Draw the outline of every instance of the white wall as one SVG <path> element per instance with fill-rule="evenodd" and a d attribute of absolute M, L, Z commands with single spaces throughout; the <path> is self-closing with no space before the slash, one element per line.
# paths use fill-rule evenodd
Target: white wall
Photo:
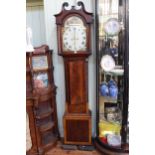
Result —
<path fill-rule="evenodd" d="M 63 125 L 62 120 L 65 109 L 65 85 L 64 80 L 65 82 L 64 75 L 64 67 L 63 60 L 61 56 L 58 56 L 57 49 L 57 37 L 56 28 L 55 19 L 54 15 L 60 12 L 61 11 L 61 7 L 63 2 L 69 2 L 70 5 L 73 5 L 75 1 L 73 0 L 44 0 L 45 19 L 46 31 L 46 42 L 49 47 L 54 50 L 53 57 L 54 68 L 54 73 L 55 83 L 58 88 L 57 91 L 57 97 L 56 95 L 57 102 L 58 118 L 59 122 L 58 122 L 60 134 L 62 138 L 63 136 Z M 94 46 L 95 38 L 94 40 L 95 36 L 94 33 L 93 32 L 92 38 L 92 54 L 89 58 L 89 73 L 88 71 L 89 77 L 89 82 L 88 80 L 89 86 L 89 97 L 88 95 L 89 102 L 89 106 L 92 111 L 92 120 L 93 126 L 92 131 L 92 135 L 95 136 L 95 124 L 96 98 L 96 86 L 95 88 L 96 83 L 95 74 L 96 76 L 95 65 L 95 49 L 94 51 L 95 44 Z M 90 12 L 93 12 L 94 2 L 94 0 L 80 0 L 84 2 L 86 10 Z M 94 32 L 94 28 L 91 31 Z"/>
<path fill-rule="evenodd" d="M 44 13 L 44 9 L 43 2 L 29 2 L 28 4 L 27 2 L 26 13 L 26 25 L 31 27 L 32 29 L 33 34 L 32 41 L 33 46 L 39 46 L 46 43 L 45 30 L 45 24 Z"/>

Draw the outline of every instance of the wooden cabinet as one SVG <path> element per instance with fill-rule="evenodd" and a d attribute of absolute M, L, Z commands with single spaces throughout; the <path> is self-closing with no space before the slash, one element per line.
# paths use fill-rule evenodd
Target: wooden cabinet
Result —
<path fill-rule="evenodd" d="M 128 0 L 109 0 L 105 1 L 101 0 L 97 0 L 96 3 L 96 50 L 97 48 L 96 67 L 97 79 L 96 86 L 97 97 L 96 104 L 96 128 L 97 134 L 95 142 L 97 148 L 103 153 L 111 155 L 117 155 L 121 154 L 126 155 L 129 153 L 129 123 L 128 119 L 129 91 L 129 43 L 128 6 Z"/>
<path fill-rule="evenodd" d="M 37 103 L 31 105 L 31 110 L 28 115 L 33 115 L 33 121 L 34 125 L 30 127 L 30 131 L 35 129 L 34 135 L 30 137 L 35 140 L 36 137 L 37 141 L 37 145 L 35 142 L 37 148 L 36 152 L 40 154 L 44 154 L 44 152 L 55 145 L 59 136 L 57 121 L 57 117 L 56 98 L 56 87 L 54 83 L 53 72 L 52 53 L 53 52 L 47 48 L 49 47 L 45 45 L 38 48 L 35 48 L 35 51 L 31 53 L 27 53 L 27 107 L 28 109 L 29 97 L 30 95 L 37 100 Z M 31 123 L 32 119 L 30 116 L 30 121 Z"/>

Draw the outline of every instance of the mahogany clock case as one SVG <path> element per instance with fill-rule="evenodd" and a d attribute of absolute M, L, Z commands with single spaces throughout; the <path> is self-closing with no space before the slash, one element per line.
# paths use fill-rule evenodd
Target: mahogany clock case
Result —
<path fill-rule="evenodd" d="M 91 26 L 93 22 L 93 14 L 86 11 L 83 2 L 77 2 L 77 5 L 80 6 L 80 9 L 76 9 L 73 5 L 70 10 L 66 9 L 69 4 L 65 2 L 62 6 L 62 9 L 60 13 L 55 15 L 56 19 L 57 30 L 58 50 L 58 54 L 63 57 L 64 61 L 65 76 L 66 96 L 66 106 L 65 113 L 63 118 L 64 130 L 64 143 L 68 144 L 91 145 L 91 113 L 89 112 L 88 101 L 88 58 L 91 53 Z M 81 41 L 80 33 L 82 32 L 84 33 L 83 38 L 83 44 L 80 45 Z M 68 39 L 72 42 L 73 37 L 73 46 L 68 46 L 69 42 L 64 41 Z M 73 34 L 66 35 L 67 32 L 64 29 L 70 30 Z M 65 27 L 67 22 L 71 24 L 66 25 L 69 27 Z M 67 45 L 66 47 L 65 42 Z"/>

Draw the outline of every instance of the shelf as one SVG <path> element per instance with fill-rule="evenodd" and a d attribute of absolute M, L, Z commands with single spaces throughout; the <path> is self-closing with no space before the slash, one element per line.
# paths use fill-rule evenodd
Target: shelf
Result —
<path fill-rule="evenodd" d="M 49 149 L 51 149 L 51 148 L 56 146 L 57 142 L 58 139 L 56 138 L 51 142 L 50 142 L 42 147 L 46 150 Z"/>
<path fill-rule="evenodd" d="M 44 125 L 40 126 L 40 132 L 44 132 L 49 130 L 53 128 L 55 126 L 54 122 L 50 122 Z"/>
<path fill-rule="evenodd" d="M 51 93 L 52 93 L 56 90 L 56 86 L 54 85 L 49 84 L 48 87 L 42 88 L 35 88 L 34 90 L 35 94 L 39 95 L 43 96 L 41 95 L 47 95 L 48 93 L 51 97 Z"/>
<path fill-rule="evenodd" d="M 105 104 L 105 102 L 117 104 L 118 102 L 118 100 L 110 97 L 108 96 L 100 96 L 100 97 L 104 102 Z"/>
<path fill-rule="evenodd" d="M 54 67 L 47 67 L 49 68 L 39 69 L 33 69 L 33 71 L 34 73 L 39 72 L 46 72 L 52 69 L 54 69 Z"/>
<path fill-rule="evenodd" d="M 106 74 L 105 75 L 118 76 L 123 76 L 124 74 L 124 68 L 123 70 L 122 66 L 114 66 L 116 67 L 112 70 L 108 72 L 106 72 L 102 70 L 102 73 Z"/>
<path fill-rule="evenodd" d="M 102 72 L 106 75 L 115 76 L 123 76 L 124 74 L 125 73 L 120 73 L 108 72 Z"/>
<path fill-rule="evenodd" d="M 102 119 L 101 117 L 99 122 L 104 122 L 109 123 L 115 125 L 121 125 L 121 121 L 108 121 L 105 117 L 105 115 Z M 104 113 L 100 113 L 99 115 L 104 115 Z"/>
<path fill-rule="evenodd" d="M 41 113 L 37 116 L 35 117 L 38 119 L 42 119 L 47 117 L 51 115 L 54 111 L 55 110 L 51 109 L 47 111 L 45 111 L 39 112 Z"/>
<path fill-rule="evenodd" d="M 42 142 L 45 148 L 46 147 L 51 146 L 55 144 L 57 141 L 57 137 L 50 133 L 46 135 L 44 135 L 46 136 L 41 139 L 43 139 Z"/>
<path fill-rule="evenodd" d="M 106 119 L 107 122 L 115 125 L 120 125 L 121 127 L 121 122 L 115 121 L 109 121 Z"/>

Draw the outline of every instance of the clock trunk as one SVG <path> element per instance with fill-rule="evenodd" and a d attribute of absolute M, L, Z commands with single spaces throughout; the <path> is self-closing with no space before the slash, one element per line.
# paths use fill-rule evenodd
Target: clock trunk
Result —
<path fill-rule="evenodd" d="M 84 57 L 75 57 L 71 58 L 66 58 L 64 59 L 65 65 L 65 70 L 66 88 L 66 99 L 67 109 L 66 109 L 68 113 L 88 113 L 88 92 L 88 62 L 85 60 L 88 58 Z"/>

